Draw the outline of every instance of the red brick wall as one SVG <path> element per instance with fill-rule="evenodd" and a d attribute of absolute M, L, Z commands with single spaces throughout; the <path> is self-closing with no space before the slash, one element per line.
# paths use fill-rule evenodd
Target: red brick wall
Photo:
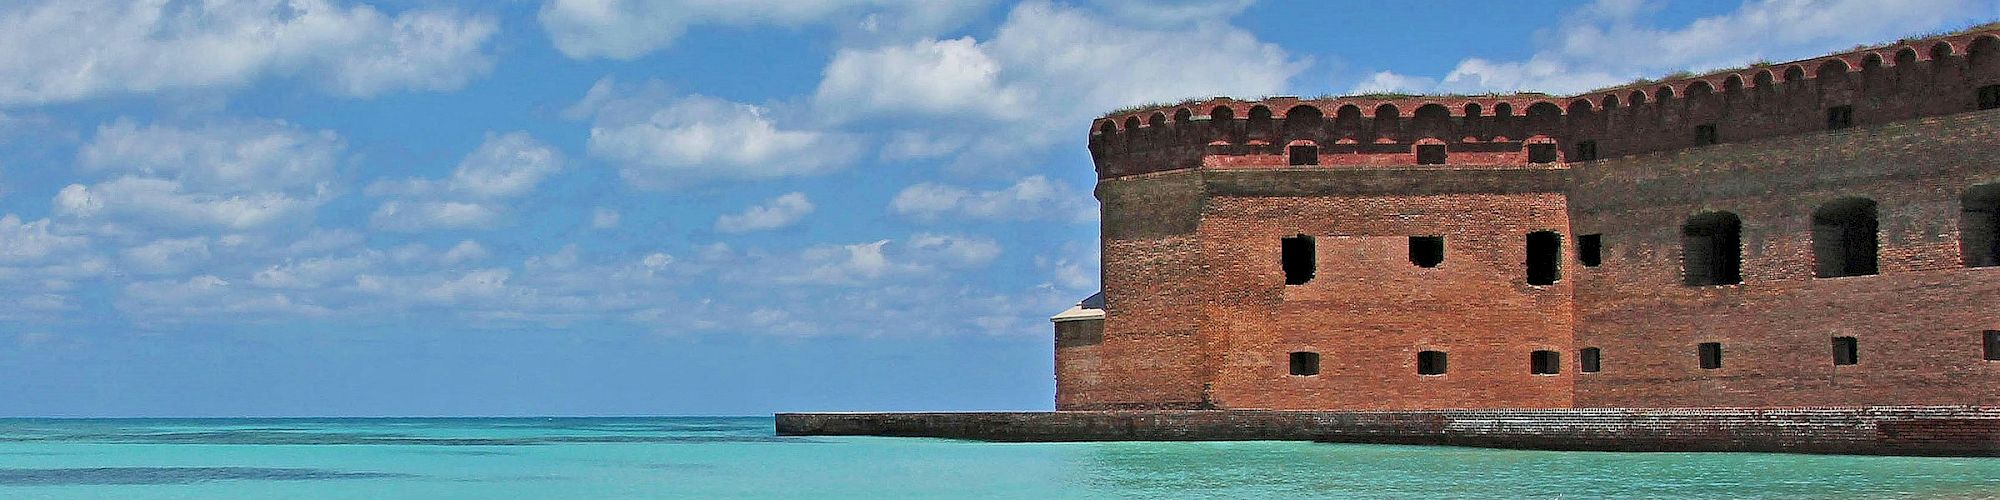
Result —
<path fill-rule="evenodd" d="M 1602 161 L 1573 168 L 1572 217 L 1578 233 L 1603 233 L 1607 250 L 1603 266 L 1577 273 L 1578 346 L 1603 348 L 1603 372 L 1578 376 L 1577 404 L 1598 407 L 1691 406 L 1845 406 L 1905 404 L 2000 404 L 2000 363 L 1982 360 L 1980 331 L 2000 328 L 2000 268 L 1963 268 L 1958 243 L 1961 192 L 1972 185 L 2000 180 L 2000 111 L 1987 111 Z M 1810 215 L 1825 201 L 1848 196 L 1863 196 L 1878 202 L 1880 275 L 1816 279 Z M 1693 287 L 1682 285 L 1681 228 L 1689 216 L 1703 211 L 1730 211 L 1742 218 L 1743 284 Z M 1854 336 L 1859 342 L 1859 364 L 1834 366 L 1831 337 Z M 1696 344 L 1719 341 L 1725 350 L 1722 369 L 1699 369 Z"/>
<path fill-rule="evenodd" d="M 1107 313 L 1102 344 L 1058 349 L 1058 408 L 1471 408 L 1520 407 L 1847 406 L 1901 404 L 2000 404 L 2000 363 L 1979 360 L 1979 330 L 2000 328 L 2000 316 L 1986 312 L 2000 293 L 2000 269 L 1960 269 L 1957 245 L 1958 195 L 1972 184 L 2000 180 L 2000 111 L 1972 112 L 1978 87 L 2000 84 L 2000 31 L 1987 31 L 1568 97 L 1545 96 L 1215 100 L 1115 115 L 1095 124 L 1090 146 L 1100 176 Z M 1881 204 L 1881 276 L 1812 279 L 1809 215 L 1820 204 L 1840 196 L 1868 196 Z M 1688 216 L 1707 210 L 1732 210 L 1744 220 L 1744 285 L 1698 288 L 1681 286 L 1680 229 Z M 1547 229 L 1564 235 L 1563 281 L 1549 287 L 1526 287 L 1522 268 L 1525 233 Z M 1282 284 L 1278 239 L 1295 233 L 1317 237 L 1319 278 L 1300 287 Z M 1407 262 L 1407 236 L 1445 235 L 1447 260 L 1434 270 Z M 1577 234 L 1604 234 L 1605 264 L 1589 270 L 1575 261 Z M 1440 378 L 1416 375 L 1416 352 L 1428 349 L 1449 352 L 1449 372 Z M 1288 376 L 1286 355 L 1296 349 L 1321 353 L 1319 376 Z M 1540 348 L 1562 353 L 1561 374 L 1530 376 L 1528 354 Z M 1831 338 L 1859 338 L 1861 364 L 1833 367 Z M 1303 140 L 1319 145 L 1319 166 L 1289 167 L 1286 146 Z M 1450 150 L 1448 165 L 1415 165 L 1414 145 L 1442 141 Z M 1724 343 L 1724 367 L 1700 370 L 1694 350 L 1700 342 Z M 1528 164 L 1525 146 L 1554 142 L 1566 163 Z M 1578 374 L 1578 347 L 1603 349 L 1603 373 Z M 1826 110 L 1852 105 L 1854 128 L 1826 133 Z M 1721 145 L 1696 147 L 1693 128 L 1715 123 Z M 1595 141 L 1601 160 L 1585 162 L 1571 156 L 1581 140 Z"/>

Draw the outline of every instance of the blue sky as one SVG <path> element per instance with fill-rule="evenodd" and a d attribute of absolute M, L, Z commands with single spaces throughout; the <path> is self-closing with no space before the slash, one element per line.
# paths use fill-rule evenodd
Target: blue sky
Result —
<path fill-rule="evenodd" d="M 1053 406 L 1048 316 L 1097 289 L 1097 218 L 1085 138 L 1090 118 L 1120 106 L 1195 97 L 1409 92 L 1576 91 L 1677 71 L 1795 58 L 2000 18 L 2000 6 L 1980 0 L 1829 0 L 1510 2 L 743 0 L 519 0 L 459 4 L 422 0 L 15 0 L 0 10 L 0 294 L 0 416 L 66 416 L 755 414 L 794 410 L 1040 409 Z"/>

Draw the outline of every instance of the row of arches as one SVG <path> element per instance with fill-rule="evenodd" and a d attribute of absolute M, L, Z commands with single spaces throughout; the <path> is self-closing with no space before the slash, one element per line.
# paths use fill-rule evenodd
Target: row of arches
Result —
<path fill-rule="evenodd" d="M 1667 82 L 1652 88 L 1631 88 L 1611 90 L 1565 99 L 1497 99 L 1452 104 L 1432 102 L 1420 104 L 1405 101 L 1401 104 L 1384 102 L 1340 105 L 1335 111 L 1335 118 L 1395 118 L 1515 116 L 1516 102 L 1524 103 L 1526 117 L 1601 112 L 1623 107 L 1662 103 L 1678 99 L 1701 97 L 1717 92 L 1735 92 L 1750 88 L 1765 88 L 1812 79 L 1839 77 L 1854 72 L 1866 73 L 1888 67 L 1908 67 L 1923 62 L 1935 62 L 1964 54 L 1972 65 L 1985 65 L 2000 60 L 2000 35 L 1988 34 L 1974 37 L 1961 52 L 1946 40 L 1931 44 L 1927 59 L 1918 58 L 1919 51 L 1914 46 L 1904 46 L 1889 60 L 1876 51 L 1864 51 L 1825 58 L 1814 64 L 1808 60 L 1779 67 L 1765 66 Z M 1236 105 L 1218 104 L 1210 107 L 1204 115 L 1197 115 L 1199 107 L 1178 107 L 1170 115 L 1165 111 L 1155 111 L 1142 120 L 1139 114 L 1121 120 L 1101 120 L 1094 132 L 1101 134 L 1201 120 L 1220 121 L 1237 119 Z M 1283 114 L 1277 114 L 1267 105 L 1257 104 L 1250 107 L 1243 118 L 1252 121 L 1278 119 L 1315 121 L 1325 118 L 1324 110 L 1314 103 L 1289 106 Z M 1413 105 L 1413 112 L 1403 115 L 1402 107 Z"/>
<path fill-rule="evenodd" d="M 1879 205 L 1875 200 L 1861 197 L 1847 197 L 1821 204 L 1811 215 L 1811 243 L 1816 278 L 1876 275 L 1880 272 Z M 1743 283 L 1742 220 L 1735 212 L 1711 211 L 1690 216 L 1681 228 L 1684 284 L 1690 286 L 1730 285 Z M 1964 191 L 1960 198 L 1959 245 L 1964 267 L 2000 267 L 2000 196 L 2000 182 L 1975 186 Z"/>

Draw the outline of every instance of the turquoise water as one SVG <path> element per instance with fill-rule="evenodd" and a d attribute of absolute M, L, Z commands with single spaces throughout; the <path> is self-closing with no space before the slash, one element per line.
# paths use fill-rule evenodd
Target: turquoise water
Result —
<path fill-rule="evenodd" d="M 1276 442 L 998 444 L 926 439 L 775 437 L 770 418 L 579 418 L 575 419 L 350 419 L 0 420 L 0 498 L 1024 498 L 1408 498 L 1412 497 L 1959 498 L 2000 498 L 2000 459 L 1721 454 L 1554 452 Z"/>

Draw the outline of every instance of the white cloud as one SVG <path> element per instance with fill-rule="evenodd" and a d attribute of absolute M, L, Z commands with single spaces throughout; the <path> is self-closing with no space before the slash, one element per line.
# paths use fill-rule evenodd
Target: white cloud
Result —
<path fill-rule="evenodd" d="M 1000 81 L 1001 64 L 990 56 L 970 37 L 951 40 L 924 40 L 905 46 L 893 46 L 870 49 L 842 49 L 826 69 L 813 98 L 823 110 L 836 114 L 914 113 L 929 115 L 949 115 L 959 113 L 1010 120 L 1022 119 L 1035 110 L 1027 107 L 1031 92 L 1019 86 L 1004 87 Z"/>
<path fill-rule="evenodd" d="M 926 221 L 933 221 L 949 217 L 995 220 L 1050 220 L 1072 222 L 1094 220 L 1097 209 L 1088 196 L 1042 176 L 1027 177 L 1004 189 L 989 191 L 973 191 L 965 188 L 935 183 L 921 183 L 904 188 L 891 200 L 890 210 L 896 214 Z"/>
<path fill-rule="evenodd" d="M 1234 16 L 1253 4 L 1257 0 L 1092 0 L 1097 7 L 1116 17 L 1137 22 L 1162 25 L 1176 25 L 1208 21 L 1222 21 Z"/>
<path fill-rule="evenodd" d="M 350 281 L 361 274 L 375 268 L 383 260 L 380 252 L 369 251 L 345 257 L 323 257 L 292 261 L 270 266 L 252 275 L 251 283 L 256 286 L 266 288 L 309 290 L 320 288 L 331 283 Z"/>
<path fill-rule="evenodd" d="M 141 323 L 178 323 L 196 321 L 217 322 L 265 322 L 300 316 L 324 316 L 331 312 L 328 308 L 300 300 L 285 292 L 238 286 L 216 275 L 200 275 L 183 280 L 144 281 L 127 284 L 118 296 L 115 306 Z"/>
<path fill-rule="evenodd" d="M 739 213 L 720 215 L 715 224 L 716 230 L 728 233 L 740 233 L 776 229 L 790 226 L 813 212 L 816 207 L 803 193 L 795 192 L 779 196 L 763 204 L 751 206 Z"/>
<path fill-rule="evenodd" d="M 452 90 L 491 70 L 493 57 L 484 50 L 499 26 L 493 19 L 440 10 L 421 10 L 389 15 L 366 5 L 347 6 L 336 0 L 211 0 L 195 2 L 96 0 L 44 0 L 17 2 L 0 9 L 0 104 L 37 104 L 72 101 L 107 95 L 241 87 L 265 76 L 292 76 L 320 83 L 332 92 L 361 98 L 398 89 Z"/>
<path fill-rule="evenodd" d="M 129 222 L 169 231 L 212 228 L 243 230 L 269 227 L 278 222 L 305 219 L 319 206 L 333 198 L 332 180 L 345 152 L 345 143 L 330 131 L 312 132 L 282 121 L 241 120 L 189 127 L 141 126 L 123 119 L 100 127 L 91 141 L 80 148 L 78 161 L 85 172 L 111 175 L 111 179 L 94 184 L 75 183 L 65 187 L 56 195 L 54 211 L 60 216 L 94 220 L 113 224 Z"/>
<path fill-rule="evenodd" d="M 1958 22 L 1983 21 L 2000 14 L 2000 6 L 1972 0 L 1748 0 L 1731 12 L 1695 20 L 1681 27 L 1653 27 L 1645 17 L 1658 9 L 1632 0 L 1598 0 L 1540 37 L 1547 42 L 1525 61 L 1497 61 L 1476 57 L 1464 59 L 1448 75 L 1435 79 L 1380 72 L 1356 87 L 1357 91 L 1393 90 L 1419 92 L 1500 92 L 1524 90 L 1570 93 L 1618 84 L 1640 77 L 1656 77 L 1680 70 L 1702 70 L 1739 65 L 1759 59 L 1790 60 L 1839 50 L 1861 43 L 1875 43 Z"/>
<path fill-rule="evenodd" d="M 571 110 L 571 115 L 596 114 L 587 145 L 591 155 L 616 165 L 624 179 L 642 189 L 661 189 L 714 180 L 756 180 L 820 174 L 846 166 L 856 159 L 860 147 L 853 137 L 792 125 L 773 118 L 770 109 L 697 95 L 675 99 L 661 97 L 655 89 L 629 96 L 611 97 L 600 95 L 588 97 Z M 607 81 L 592 89 L 594 95 L 611 84 Z"/>
<path fill-rule="evenodd" d="M 604 230 L 616 228 L 619 224 L 621 219 L 621 215 L 618 211 L 607 208 L 599 207 L 594 210 L 592 214 L 590 224 L 593 229 Z"/>
<path fill-rule="evenodd" d="M 491 227 L 499 222 L 506 210 L 505 201 L 528 194 L 549 177 L 563 170 L 566 160 L 560 152 L 523 132 L 489 135 L 483 143 L 458 164 L 449 177 L 439 180 L 414 178 L 397 181 L 378 181 L 365 189 L 368 195 L 396 197 L 382 203 L 370 217 L 371 224 L 379 228 L 398 231 L 418 231 L 430 229 L 463 229 Z"/>
<path fill-rule="evenodd" d="M 211 256 L 209 239 L 204 237 L 163 239 L 122 250 L 122 257 L 128 269 L 147 274 L 175 274 L 194 268 L 209 260 Z"/>
<path fill-rule="evenodd" d="M 558 49 L 571 58 L 633 59 L 669 45 L 691 26 L 706 24 L 737 26 L 779 26 L 796 27 L 811 24 L 839 24 L 858 32 L 908 31 L 925 32 L 956 25 L 985 7 L 987 0 L 738 0 L 723 2 L 708 0 L 550 0 L 543 4 L 538 18 Z"/>
<path fill-rule="evenodd" d="M 974 267 L 984 265 L 991 262 L 1001 254 L 1001 247 L 992 238 L 929 234 L 918 234 L 912 236 L 909 243 L 914 252 L 920 255 L 918 259 L 942 262 L 957 267 Z"/>
<path fill-rule="evenodd" d="M 51 231 L 50 220 L 44 219 L 24 223 L 16 214 L 0 215 L 0 264 L 16 264 L 42 262 L 87 247 L 89 241 L 87 237 L 58 234 Z"/>

